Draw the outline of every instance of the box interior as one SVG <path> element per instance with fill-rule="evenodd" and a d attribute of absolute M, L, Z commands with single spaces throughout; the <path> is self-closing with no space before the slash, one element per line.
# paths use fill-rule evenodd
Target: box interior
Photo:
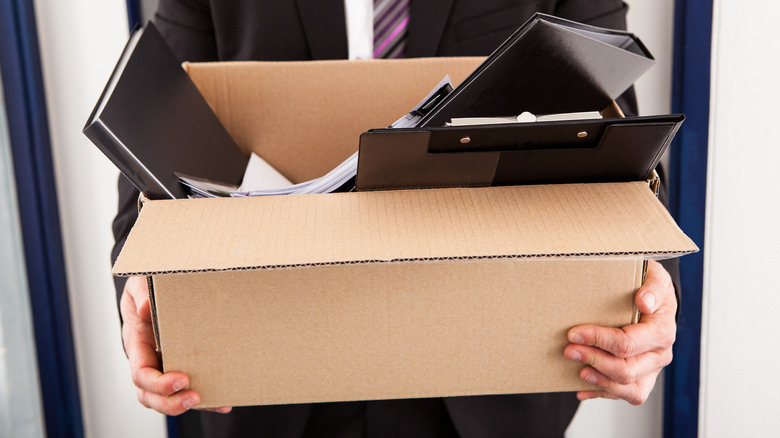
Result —
<path fill-rule="evenodd" d="M 185 69 L 233 138 L 246 155 L 254 151 L 294 183 L 322 176 L 358 150 L 359 135 L 369 129 L 386 127 L 411 110 L 448 74 L 456 86 L 485 59 L 477 57 L 459 58 L 428 58 L 392 60 L 277 62 L 185 63 Z"/>

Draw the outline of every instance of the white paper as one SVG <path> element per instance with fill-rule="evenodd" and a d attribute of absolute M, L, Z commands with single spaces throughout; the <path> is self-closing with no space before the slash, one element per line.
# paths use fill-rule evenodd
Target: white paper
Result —
<path fill-rule="evenodd" d="M 588 111 L 586 112 L 562 113 L 536 116 L 529 112 L 524 112 L 517 116 L 495 117 L 479 117 L 453 118 L 447 126 L 466 126 L 489 125 L 516 123 L 525 123 L 576 120 L 589 120 L 602 119 L 601 114 L 597 111 Z"/>
<path fill-rule="evenodd" d="M 252 152 L 246 168 L 242 182 L 237 191 L 242 192 L 249 192 L 258 190 L 273 189 L 294 185 L 290 181 L 258 155 Z"/>

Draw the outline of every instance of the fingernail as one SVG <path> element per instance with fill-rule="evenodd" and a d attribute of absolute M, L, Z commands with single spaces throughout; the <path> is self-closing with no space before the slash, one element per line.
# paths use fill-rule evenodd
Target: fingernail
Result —
<path fill-rule="evenodd" d="M 645 292 L 642 296 L 642 299 L 645 305 L 653 311 L 655 311 L 656 298 L 655 298 L 654 294 L 653 294 L 649 292 Z"/>
<path fill-rule="evenodd" d="M 570 350 L 566 355 L 567 358 L 574 361 L 581 361 L 582 356 L 581 356 L 580 352 L 579 352 L 575 350 Z"/>
<path fill-rule="evenodd" d="M 173 384 L 172 387 L 175 392 L 179 391 L 185 388 L 186 387 L 186 383 L 184 380 L 180 379 L 176 379 Z"/>
<path fill-rule="evenodd" d="M 583 344 L 584 340 L 582 336 L 578 333 L 574 332 L 569 335 L 569 338 L 570 342 L 577 344 Z"/>
<path fill-rule="evenodd" d="M 188 410 L 195 406 L 195 401 L 191 398 L 188 397 L 183 400 L 182 405 L 184 408 Z"/>
<path fill-rule="evenodd" d="M 592 374 L 588 374 L 585 378 L 584 380 L 588 383 L 595 385 L 597 382 L 596 376 Z"/>

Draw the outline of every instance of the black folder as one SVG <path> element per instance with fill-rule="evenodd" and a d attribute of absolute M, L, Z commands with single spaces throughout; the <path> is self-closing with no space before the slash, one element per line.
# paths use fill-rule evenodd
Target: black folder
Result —
<path fill-rule="evenodd" d="M 638 181 L 650 179 L 655 168 L 684 120 L 681 114 L 656 116 L 470 126 L 371 130 L 361 135 L 356 190 L 377 190 L 557 183 Z"/>
<path fill-rule="evenodd" d="M 240 184 L 248 161 L 211 109 L 153 24 L 149 22 L 145 27 L 134 31 L 109 81 L 87 123 L 83 132 L 119 169 L 134 185 L 150 199 L 183 198 L 187 196 L 175 172 L 199 177 L 236 186 Z"/>
<path fill-rule="evenodd" d="M 452 118 L 508 116 L 528 112 L 535 114 L 550 114 L 602 110 L 633 84 L 654 62 L 653 57 L 640 41 L 631 33 L 595 27 L 543 14 L 537 13 L 523 25 L 498 48 L 472 73 L 418 123 L 418 127 L 441 126 Z"/>
<path fill-rule="evenodd" d="M 637 181 L 650 179 L 655 168 L 684 120 L 681 114 L 642 117 L 572 120 L 466 126 L 443 126 L 454 118 L 515 116 L 525 112 L 541 115 L 600 111 L 605 115 L 616 115 L 613 101 L 655 62 L 640 40 L 630 33 L 594 27 L 538 13 L 525 23 L 456 88 L 430 110 L 414 128 L 371 130 L 361 135 L 356 190 L 410 189 L 415 188 L 560 183 Z"/>

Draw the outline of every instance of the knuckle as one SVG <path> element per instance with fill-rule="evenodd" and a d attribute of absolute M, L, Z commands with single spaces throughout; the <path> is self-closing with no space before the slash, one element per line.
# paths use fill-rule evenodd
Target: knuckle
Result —
<path fill-rule="evenodd" d="M 647 399 L 647 395 L 639 391 L 637 391 L 627 400 L 631 405 L 638 406 L 644 404 L 644 403 Z"/>
<path fill-rule="evenodd" d="M 148 401 L 148 398 L 146 392 L 142 390 L 139 388 L 140 389 L 136 389 L 136 395 L 138 400 L 140 404 L 147 408 L 151 408 L 151 406 Z"/>
<path fill-rule="evenodd" d="M 633 369 L 629 368 L 625 368 L 620 371 L 617 375 L 615 379 L 616 382 L 622 385 L 627 385 L 633 383 L 637 380 L 637 374 Z"/>
<path fill-rule="evenodd" d="M 141 387 L 141 383 L 140 370 L 139 368 L 133 367 L 131 370 L 131 378 L 135 386 L 139 388 Z"/>
<path fill-rule="evenodd" d="M 673 358 L 673 353 L 672 349 L 667 349 L 661 356 L 661 361 L 662 367 L 666 367 L 667 366 L 672 362 Z"/>
<path fill-rule="evenodd" d="M 661 340 L 664 347 L 667 348 L 671 349 L 671 348 L 676 340 L 676 331 L 674 330 L 666 330 L 663 335 Z"/>
<path fill-rule="evenodd" d="M 151 388 L 155 393 L 159 394 L 163 394 L 163 384 L 160 379 L 161 375 L 158 375 L 151 383 Z"/>
<path fill-rule="evenodd" d="M 596 369 L 600 369 L 601 361 L 601 359 L 598 354 L 593 354 L 589 352 L 585 352 L 587 353 L 583 356 L 586 358 L 585 363 Z"/>
<path fill-rule="evenodd" d="M 637 345 L 636 341 L 632 338 L 628 337 L 624 337 L 621 339 L 616 341 L 614 351 L 617 356 L 625 359 L 634 356 L 637 350 Z"/>

